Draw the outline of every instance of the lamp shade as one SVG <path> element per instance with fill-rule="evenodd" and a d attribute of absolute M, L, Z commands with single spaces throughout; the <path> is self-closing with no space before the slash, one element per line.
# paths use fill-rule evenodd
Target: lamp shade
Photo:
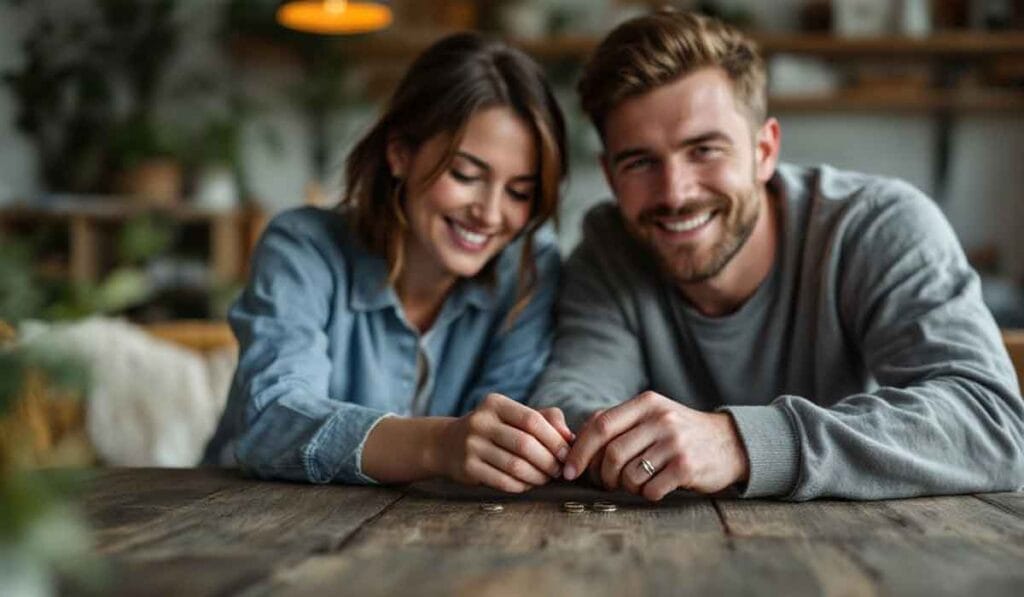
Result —
<path fill-rule="evenodd" d="M 374 31 L 388 27 L 393 19 L 392 11 L 387 5 L 377 2 L 338 0 L 291 0 L 281 5 L 276 14 L 278 23 L 291 29 L 305 32 L 330 35 L 363 33 Z"/>

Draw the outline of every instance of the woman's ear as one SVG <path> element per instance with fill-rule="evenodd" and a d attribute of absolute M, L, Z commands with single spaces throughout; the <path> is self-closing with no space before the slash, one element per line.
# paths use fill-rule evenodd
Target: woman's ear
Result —
<path fill-rule="evenodd" d="M 411 152 L 407 143 L 396 136 L 389 136 L 386 145 L 386 155 L 391 175 L 396 178 L 405 178 L 408 174 L 411 158 Z"/>

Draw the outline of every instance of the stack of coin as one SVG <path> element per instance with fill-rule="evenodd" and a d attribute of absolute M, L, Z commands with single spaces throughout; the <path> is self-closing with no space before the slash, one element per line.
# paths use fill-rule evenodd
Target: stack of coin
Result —
<path fill-rule="evenodd" d="M 615 512 L 617 509 L 617 505 L 611 502 L 603 501 L 597 501 L 592 504 L 592 509 L 596 512 L 601 512 L 606 513 Z"/>
<path fill-rule="evenodd" d="M 480 505 L 480 509 L 485 512 L 492 513 L 501 513 L 504 509 L 503 505 L 497 503 L 489 502 L 485 502 Z"/>
<path fill-rule="evenodd" d="M 569 513 L 581 513 L 585 511 L 585 506 L 583 503 L 574 501 L 567 501 L 562 504 L 562 511 Z"/>

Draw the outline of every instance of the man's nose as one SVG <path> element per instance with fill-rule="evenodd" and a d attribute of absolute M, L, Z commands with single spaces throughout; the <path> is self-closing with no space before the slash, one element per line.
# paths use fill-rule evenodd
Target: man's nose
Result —
<path fill-rule="evenodd" d="M 697 196 L 698 182 L 696 168 L 680 159 L 668 159 L 663 162 L 662 173 L 663 196 L 667 205 L 673 208 L 680 208 Z"/>

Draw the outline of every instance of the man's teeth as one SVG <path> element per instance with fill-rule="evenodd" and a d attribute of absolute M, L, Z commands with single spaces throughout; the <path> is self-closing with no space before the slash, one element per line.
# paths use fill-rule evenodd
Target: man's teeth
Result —
<path fill-rule="evenodd" d="M 467 242 L 467 243 L 475 245 L 481 245 L 488 239 L 487 235 L 479 233 L 475 233 L 464 228 L 457 223 L 453 221 L 452 226 L 459 237 Z"/>
<path fill-rule="evenodd" d="M 696 229 L 710 221 L 714 214 L 712 210 L 701 215 L 684 220 L 674 221 L 661 221 L 660 223 L 663 227 L 672 232 L 683 232 Z"/>

